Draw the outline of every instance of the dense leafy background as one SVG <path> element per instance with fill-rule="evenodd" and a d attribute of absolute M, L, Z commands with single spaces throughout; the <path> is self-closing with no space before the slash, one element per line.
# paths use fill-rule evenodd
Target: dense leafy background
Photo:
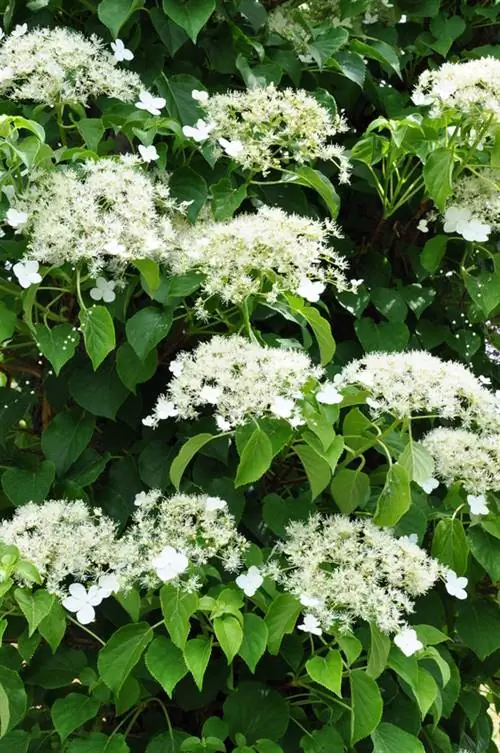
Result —
<path fill-rule="evenodd" d="M 336 215 L 345 235 L 338 248 L 349 258 L 352 277 L 365 280 L 358 294 L 326 295 L 316 307 L 323 350 L 318 349 L 313 315 L 298 300 L 294 316 L 255 306 L 251 323 L 269 344 L 301 343 L 316 361 L 327 361 L 330 374 L 364 352 L 422 348 L 442 357 L 463 360 L 499 387 L 497 366 L 485 357 L 485 343 L 496 336 L 490 325 L 500 313 L 500 264 L 494 241 L 485 250 L 433 230 L 426 236 L 416 226 L 430 208 L 444 204 L 450 157 L 443 144 L 446 123 L 416 123 L 410 93 L 421 70 L 444 62 L 498 54 L 498 3 L 443 0 L 400 0 L 387 23 L 360 25 L 364 2 L 340 2 L 342 27 L 326 23 L 315 29 L 309 47 L 310 63 L 301 62 L 291 44 L 268 31 L 265 18 L 273 3 L 152 0 L 1 0 L 4 26 L 63 25 L 107 39 L 122 38 L 136 55 L 131 67 L 168 101 L 162 118 L 152 118 L 131 106 L 104 100 L 73 116 L 77 125 L 61 148 L 55 119 L 47 109 L 1 102 L 3 114 L 17 116 L 0 124 L 2 170 L 123 152 L 154 141 L 176 197 L 191 201 L 189 220 L 207 208 L 218 221 L 263 203 L 317 218 Z M 471 599 L 458 605 L 439 588 L 420 601 L 412 622 L 420 626 L 428 648 L 422 658 L 406 657 L 366 624 L 328 653 L 313 657 L 308 638 L 293 632 L 299 604 L 289 596 L 270 593 L 245 606 L 237 591 L 214 586 L 209 607 L 193 596 L 179 600 L 168 586 L 151 599 L 107 600 L 93 628 L 106 647 L 67 620 L 52 597 L 24 595 L 1 625 L 5 633 L 0 655 L 0 751 L 7 753 L 162 753 L 237 750 L 241 753 L 341 753 L 346 750 L 388 753 L 494 752 L 487 706 L 497 699 L 500 642 L 498 517 L 471 528 L 451 516 L 458 503 L 451 489 L 446 499 L 428 498 L 412 486 L 411 507 L 394 512 L 398 533 L 418 532 L 421 541 L 473 583 Z M 204 335 L 192 312 L 192 296 L 199 282 L 196 277 L 170 278 L 163 271 L 145 267 L 127 272 L 127 284 L 114 303 L 95 309 L 91 324 L 79 310 L 71 271 L 50 269 L 43 285 L 69 289 L 54 304 L 51 290 L 21 289 L 6 271 L 0 283 L 0 335 L 2 342 L 0 417 L 1 508 L 6 517 L 26 501 L 50 498 L 85 499 L 125 525 L 137 493 L 152 486 L 173 493 L 174 483 L 225 497 L 254 546 L 248 564 L 257 563 L 290 518 L 305 518 L 315 508 L 332 512 L 374 511 L 381 488 L 379 455 L 368 451 L 365 471 L 330 483 L 331 470 L 314 452 L 301 464 L 298 455 L 279 454 L 266 474 L 267 466 L 239 479 L 256 483 L 235 485 L 239 455 L 225 437 L 205 445 L 183 469 L 170 465 L 189 436 L 214 430 L 213 424 L 165 422 L 154 432 L 140 423 L 169 379 L 168 364 L 179 350 L 192 348 Z M 329 163 L 304 170 L 299 181 L 264 184 L 250 182 L 228 158 L 215 161 L 182 135 L 181 125 L 194 124 L 200 115 L 192 89 L 216 91 L 270 83 L 313 91 L 327 105 L 345 111 L 351 130 L 342 140 L 353 153 L 354 174 L 350 185 L 338 186 Z M 384 164 L 386 171 L 415 167 L 413 192 L 393 194 L 390 181 L 380 197 L 374 180 Z M 370 438 L 370 422 L 354 407 L 340 428 L 361 444 Z M 0 260 L 13 262 L 24 251 L 20 238 L 9 234 L 0 241 Z M 213 325 L 220 334 L 240 330 L 240 318 Z M 90 306 L 90 279 L 83 286 L 84 301 Z M 500 164 L 498 137 L 490 164 Z M 451 157 L 451 171 L 461 165 L 462 154 Z M 36 120 L 46 132 L 32 132 Z"/>

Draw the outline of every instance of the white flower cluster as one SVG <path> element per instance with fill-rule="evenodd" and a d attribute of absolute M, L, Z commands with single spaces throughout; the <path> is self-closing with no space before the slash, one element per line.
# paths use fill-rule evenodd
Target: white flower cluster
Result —
<path fill-rule="evenodd" d="M 131 260 L 147 258 L 162 260 L 173 245 L 175 234 L 172 224 L 175 206 L 165 182 L 153 179 L 139 168 L 140 160 L 132 155 L 126 155 L 116 159 L 87 160 L 77 167 L 65 167 L 60 170 L 37 172 L 23 194 L 15 200 L 15 208 L 26 216 L 22 231 L 28 238 L 26 259 L 52 264 L 87 262 L 93 277 L 104 268 L 120 272 Z"/>
<path fill-rule="evenodd" d="M 206 121 L 199 121 L 205 128 L 205 137 L 220 144 L 244 169 L 265 174 L 274 169 L 282 169 L 294 164 L 306 164 L 317 159 L 334 160 L 339 165 L 339 182 L 348 182 L 350 169 L 349 163 L 341 146 L 329 143 L 332 137 L 347 130 L 347 125 L 342 117 L 333 115 L 311 95 L 305 91 L 289 89 L 278 90 L 273 83 L 266 87 L 256 88 L 241 92 L 235 91 L 204 98 L 200 103 L 206 113 Z"/>
<path fill-rule="evenodd" d="M 472 116 L 484 120 L 492 116 L 497 122 L 500 117 L 500 60 L 493 57 L 483 57 L 477 59 L 459 63 L 445 63 L 436 70 L 426 70 L 420 76 L 412 97 L 413 101 L 416 105 L 431 105 L 430 115 L 436 117 L 447 111 L 451 110 L 463 115 Z"/>
<path fill-rule="evenodd" d="M 199 575 L 188 573 L 187 579 L 181 582 L 178 577 L 191 568 L 198 568 L 214 558 L 220 559 L 225 570 L 233 572 L 241 568 L 241 558 L 249 543 L 237 531 L 235 519 L 228 511 L 226 502 L 220 498 L 199 494 L 178 494 L 165 499 L 159 490 L 139 493 L 135 501 L 136 509 L 130 526 L 120 541 L 119 559 L 114 568 L 125 587 L 135 583 L 148 587 L 156 587 L 160 582 L 173 581 L 177 585 L 190 591 L 198 590 L 200 586 Z"/>
<path fill-rule="evenodd" d="M 467 175 L 460 178 L 454 186 L 453 195 L 449 200 L 444 216 L 444 231 L 450 233 L 457 232 L 467 241 L 486 242 L 492 232 L 500 233 L 500 177 L 498 171 L 487 169 L 476 175 Z"/>
<path fill-rule="evenodd" d="M 500 492 L 500 434 L 490 434 L 478 435 L 463 429 L 437 428 L 428 433 L 422 440 L 423 444 L 435 460 L 436 474 L 448 487 L 457 482 L 461 482 L 467 491 L 474 494 L 483 494 L 489 491 Z"/>
<path fill-rule="evenodd" d="M 361 619 L 376 625 L 385 633 L 396 633 L 405 627 L 405 615 L 413 611 L 415 598 L 426 593 L 433 585 L 441 573 L 441 566 L 408 537 L 396 538 L 386 529 L 379 528 L 370 520 L 351 520 L 343 515 L 325 516 L 315 514 L 307 522 L 295 521 L 288 525 L 285 538 L 279 545 L 279 551 L 287 558 L 280 579 L 285 589 L 298 598 L 306 610 L 304 630 L 318 633 L 333 626 L 344 632 L 350 630 L 355 622 Z M 309 629 L 315 620 L 316 631 Z"/>
<path fill-rule="evenodd" d="M 219 429 L 225 431 L 245 423 L 248 419 L 269 416 L 287 419 L 293 426 L 303 422 L 300 405 L 306 386 L 322 376 L 322 369 L 313 365 L 306 354 L 297 350 L 266 347 L 253 343 L 238 335 L 226 336 L 216 336 L 206 342 L 199 344 L 193 352 L 182 352 L 170 365 L 173 376 L 165 394 L 159 397 L 152 414 L 143 420 L 144 425 L 156 427 L 161 420 L 172 417 L 191 419 L 196 417 L 201 409 L 207 407 L 214 416 Z"/>
<path fill-rule="evenodd" d="M 278 208 L 262 207 L 255 215 L 243 214 L 226 222 L 210 222 L 200 223 L 180 234 L 177 247 L 170 256 L 170 266 L 175 275 L 194 270 L 204 273 L 205 278 L 201 286 L 207 297 L 216 295 L 225 303 L 241 303 L 250 295 L 261 294 L 267 301 L 274 302 L 281 292 L 297 292 L 309 282 L 320 283 L 321 291 L 325 289 L 325 282 L 330 282 L 340 291 L 346 290 L 349 285 L 344 273 L 348 263 L 327 244 L 328 233 L 338 237 L 339 233 L 334 223 L 328 223 L 293 214 L 289 214 Z"/>
<path fill-rule="evenodd" d="M 82 501 L 50 500 L 41 505 L 29 503 L 17 509 L 11 519 L 0 523 L 0 541 L 17 547 L 23 558 L 35 565 L 43 580 L 48 591 L 61 597 L 66 595 L 66 582 L 68 578 L 79 581 L 88 581 L 97 582 L 100 576 L 108 572 L 110 563 L 116 559 L 117 553 L 116 525 L 112 520 L 101 514 L 99 509 L 92 510 Z"/>
<path fill-rule="evenodd" d="M 491 433 L 500 429 L 500 397 L 486 388 L 482 379 L 477 377 L 462 363 L 445 361 L 424 351 L 413 351 L 404 353 L 372 353 L 348 364 L 334 380 L 337 389 L 355 385 L 370 393 L 366 401 L 373 416 L 389 413 L 401 418 L 423 414 L 432 414 L 444 419 L 459 419 L 465 427 L 475 425 L 481 430 Z"/>
<path fill-rule="evenodd" d="M 14 100 L 27 101 L 53 106 L 63 103 L 78 103 L 86 106 L 88 101 L 102 95 L 115 98 L 125 102 L 132 102 L 144 88 L 137 73 L 117 68 L 116 57 L 106 49 L 103 41 L 94 35 L 87 38 L 78 32 L 62 28 L 37 28 L 22 35 L 6 36 L 0 46 L 0 94 Z"/>

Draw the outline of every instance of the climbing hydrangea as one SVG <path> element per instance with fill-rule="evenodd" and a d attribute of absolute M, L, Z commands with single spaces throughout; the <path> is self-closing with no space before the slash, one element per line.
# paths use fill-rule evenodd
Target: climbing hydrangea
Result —
<path fill-rule="evenodd" d="M 449 486 L 459 481 L 469 493 L 477 493 L 496 492 L 500 491 L 500 434 L 492 434 L 478 435 L 462 429 L 438 428 L 429 432 L 423 440 L 423 444 L 435 460 L 436 475 Z"/>
<path fill-rule="evenodd" d="M 76 31 L 66 28 L 37 28 L 21 36 L 17 35 L 6 36 L 0 47 L 0 91 L 2 95 L 14 100 L 35 102 L 51 106 L 67 103 L 77 103 L 86 106 L 89 100 L 103 95 L 127 102 L 133 101 L 144 88 L 138 75 L 133 72 L 121 69 L 116 64 L 116 60 L 111 51 L 107 50 L 103 41 L 94 35 L 87 37 Z"/>
<path fill-rule="evenodd" d="M 492 169 L 486 169 L 476 175 L 467 175 L 460 178 L 454 186 L 453 193 L 448 201 L 444 216 L 444 232 L 458 232 L 465 240 L 482 242 L 487 241 L 491 232 L 499 233 L 500 229 L 500 177 L 499 172 Z"/>

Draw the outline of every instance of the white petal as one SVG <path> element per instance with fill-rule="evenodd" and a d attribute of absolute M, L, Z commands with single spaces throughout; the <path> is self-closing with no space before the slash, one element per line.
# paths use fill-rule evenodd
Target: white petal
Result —
<path fill-rule="evenodd" d="M 95 611 L 93 607 L 89 604 L 85 604 L 77 613 L 77 620 L 82 624 L 89 624 L 95 620 Z"/>

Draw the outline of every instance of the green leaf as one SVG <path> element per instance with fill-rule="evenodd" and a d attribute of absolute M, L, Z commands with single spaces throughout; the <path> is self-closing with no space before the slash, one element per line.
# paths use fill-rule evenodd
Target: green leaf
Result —
<path fill-rule="evenodd" d="M 463 270 L 462 275 L 466 289 L 472 299 L 486 317 L 500 304 L 500 275 L 496 273 L 483 272 L 476 276 L 472 276 Z"/>
<path fill-rule="evenodd" d="M 95 371 L 109 353 L 114 349 L 116 344 L 113 320 L 107 308 L 100 306 L 93 306 L 92 308 L 80 311 L 80 321 L 83 334 L 86 351 L 92 362 Z"/>
<path fill-rule="evenodd" d="M 351 49 L 363 56 L 376 60 L 390 68 L 401 78 L 401 70 L 398 56 L 393 47 L 380 40 L 371 40 L 370 44 L 365 43 L 358 40 L 354 40 L 351 44 Z"/>
<path fill-rule="evenodd" d="M 86 364 L 73 372 L 69 380 L 68 385 L 70 394 L 77 404 L 89 412 L 97 416 L 102 416 L 114 420 L 118 411 L 129 395 L 129 392 L 117 375 L 113 359 L 109 358 L 95 372 Z"/>
<path fill-rule="evenodd" d="M 152 293 L 158 289 L 161 281 L 161 277 L 159 264 L 151 259 L 137 259 L 132 262 L 134 267 L 139 270 L 147 286 L 147 291 Z"/>
<path fill-rule="evenodd" d="M 343 514 L 349 514 L 358 508 L 363 508 L 368 500 L 370 495 L 370 484 L 369 477 L 364 473 L 360 471 L 348 469 L 341 469 L 333 478 L 330 489 L 333 499 Z"/>
<path fill-rule="evenodd" d="M 64 697 L 57 699 L 52 706 L 51 711 L 51 716 L 54 727 L 63 742 L 73 731 L 83 726 L 89 720 L 94 718 L 100 707 L 100 701 L 95 698 L 89 697 L 79 693 L 71 693 Z"/>
<path fill-rule="evenodd" d="M 53 463 L 49 461 L 43 461 L 30 464 L 29 468 L 10 468 L 2 474 L 1 482 L 2 488 L 7 496 L 15 506 L 19 506 L 31 501 L 34 502 L 41 502 L 46 499 L 55 477 L 55 468 Z"/>
<path fill-rule="evenodd" d="M 408 310 L 407 305 L 401 293 L 396 289 L 379 287 L 373 290 L 371 294 L 371 299 L 377 309 L 391 322 L 403 322 L 407 316 Z"/>
<path fill-rule="evenodd" d="M 370 735 L 377 727 L 381 719 L 383 704 L 379 689 L 375 681 L 367 674 L 362 670 L 353 670 L 350 675 L 351 695 L 351 729 L 350 736 L 352 745 Z"/>
<path fill-rule="evenodd" d="M 108 28 L 115 39 L 117 38 L 121 28 L 135 11 L 144 5 L 144 0 L 101 0 L 97 9 L 97 14 L 100 21 Z"/>
<path fill-rule="evenodd" d="M 236 476 L 235 485 L 237 487 L 254 482 L 261 478 L 267 471 L 271 464 L 273 456 L 272 444 L 266 433 L 258 426 L 253 432 L 242 450 Z"/>
<path fill-rule="evenodd" d="M 461 640 L 483 661 L 495 651 L 500 650 L 500 611 L 497 604 L 484 600 L 471 602 L 467 601 L 460 604 L 460 608 L 456 623 L 456 629 Z"/>
<path fill-rule="evenodd" d="M 160 591 L 160 599 L 161 607 L 166 627 L 175 646 L 181 649 L 185 646 L 190 627 L 189 619 L 195 613 L 198 608 L 199 602 L 197 594 L 191 593 L 183 593 L 171 586 L 165 584 Z"/>
<path fill-rule="evenodd" d="M 179 2 L 179 0 L 163 0 L 163 9 L 166 15 L 170 17 L 174 22 L 184 30 L 193 42 L 195 42 L 199 33 L 209 19 L 215 9 L 215 0 L 187 0 L 183 2 Z"/>
<path fill-rule="evenodd" d="M 15 312 L 10 310 L 1 300 L 0 302 L 0 342 L 10 339 L 15 330 L 17 316 Z"/>
<path fill-rule="evenodd" d="M 175 488 L 179 490 L 182 477 L 189 463 L 197 452 L 206 444 L 217 436 L 207 433 L 202 433 L 196 435 L 185 442 L 172 462 L 170 469 L 170 479 Z"/>
<path fill-rule="evenodd" d="M 54 463 L 56 471 L 59 476 L 63 476 L 85 449 L 91 440 L 95 427 L 95 419 L 91 415 L 66 411 L 56 415 L 42 435 L 41 446 L 46 458 Z"/>
<path fill-rule="evenodd" d="M 424 482 L 429 480 L 434 474 L 434 461 L 431 455 L 422 444 L 410 440 L 399 457 L 398 464 L 403 467 L 406 471 L 410 480 L 414 481 L 421 486 Z"/>
<path fill-rule="evenodd" d="M 363 89 L 366 73 L 366 65 L 362 56 L 354 52 L 343 51 L 336 54 L 335 58 L 343 75 Z"/>
<path fill-rule="evenodd" d="M 339 650 L 330 650 L 325 657 L 315 656 L 306 662 L 306 669 L 311 679 L 328 689 L 341 698 L 342 672 L 343 668 L 341 656 Z"/>
<path fill-rule="evenodd" d="M 182 651 L 170 640 L 164 636 L 158 636 L 153 641 L 148 648 L 145 657 L 145 662 L 148 669 L 151 674 L 160 684 L 170 698 L 172 698 L 174 688 L 181 679 L 187 674 L 188 670 L 183 657 Z"/>
<path fill-rule="evenodd" d="M 209 661 L 212 649 L 212 642 L 207 636 L 201 636 L 190 640 L 185 644 L 183 653 L 185 662 L 194 679 L 197 686 L 200 692 L 202 691 L 204 675 Z"/>
<path fill-rule="evenodd" d="M 66 613 L 59 601 L 55 599 L 49 612 L 42 620 L 38 626 L 38 631 L 47 642 L 54 654 L 61 642 L 65 634 L 66 626 Z"/>
<path fill-rule="evenodd" d="M 183 167 L 174 171 L 171 175 L 169 181 L 169 186 L 174 197 L 180 202 L 186 201 L 190 202 L 186 212 L 186 216 L 191 223 L 195 222 L 207 199 L 208 195 L 208 187 L 204 178 L 189 167 Z"/>
<path fill-rule="evenodd" d="M 332 359 L 334 355 L 336 347 L 335 341 L 332 334 L 330 325 L 326 319 L 321 316 L 317 309 L 306 305 L 300 312 L 311 326 L 319 346 L 321 362 L 323 366 L 329 363 Z"/>
<path fill-rule="evenodd" d="M 283 180 L 286 182 L 293 182 L 294 184 L 309 187 L 316 191 L 324 201 L 333 219 L 337 218 L 340 207 L 340 199 L 331 181 L 323 173 L 308 166 L 300 166 L 284 174 Z"/>
<path fill-rule="evenodd" d="M 446 201 L 453 191 L 452 178 L 454 163 L 454 155 L 453 151 L 446 148 L 441 148 L 431 151 L 426 160 L 423 170 L 424 181 L 427 192 L 429 196 L 434 202 L 440 211 L 443 212 L 445 207 Z"/>
<path fill-rule="evenodd" d="M 213 215 L 215 220 L 220 221 L 231 219 L 236 211 L 247 196 L 247 186 L 244 184 L 235 189 L 231 181 L 228 177 L 224 177 L 217 183 L 211 186 L 212 200 L 211 206 Z"/>
<path fill-rule="evenodd" d="M 214 619 L 213 623 L 215 634 L 221 648 L 226 656 L 228 664 L 230 664 L 239 650 L 243 639 L 243 630 L 237 617 L 231 614 L 224 614 Z"/>
<path fill-rule="evenodd" d="M 377 525 L 384 526 L 394 526 L 409 509 L 411 505 L 411 499 L 410 480 L 406 469 L 398 463 L 394 463 L 389 469 L 386 478 L 385 484 L 377 502 L 377 509 L 374 517 L 374 521 Z"/>
<path fill-rule="evenodd" d="M 188 74 L 179 74 L 165 78 L 166 88 L 165 94 L 170 115 L 178 120 L 183 124 L 194 124 L 202 115 L 200 109 L 196 101 L 192 98 L 192 94 L 193 89 L 200 90 L 205 90 L 204 86 L 199 80 Z"/>
<path fill-rule="evenodd" d="M 447 245 L 449 237 L 445 235 L 437 235 L 426 241 L 426 242 L 420 256 L 420 263 L 429 273 L 435 273 L 439 268 L 446 252 Z"/>
<path fill-rule="evenodd" d="M 467 571 L 468 556 L 469 550 L 467 540 L 462 522 L 458 519 L 444 518 L 437 524 L 434 534 L 432 545 L 432 556 L 439 560 L 443 564 L 454 570 L 458 575 L 462 575 Z"/>
<path fill-rule="evenodd" d="M 387 666 L 387 661 L 391 647 L 391 640 L 386 634 L 382 633 L 376 625 L 370 623 L 370 631 L 371 639 L 370 648 L 368 656 L 367 673 L 372 679 L 377 679 Z"/>
<path fill-rule="evenodd" d="M 391 724 L 383 722 L 379 726 L 371 735 L 373 743 L 373 753 L 425 753 L 424 745 L 413 735 Z"/>
<path fill-rule="evenodd" d="M 410 339 L 410 332 L 406 324 L 399 322 L 382 322 L 378 325 L 370 318 L 364 317 L 354 322 L 354 327 L 359 340 L 364 349 L 367 353 L 372 352 L 398 352 L 405 349 Z"/>
<path fill-rule="evenodd" d="M 23 682 L 16 672 L 4 666 L 0 665 L 0 738 L 4 737 L 13 728 L 24 718 L 27 708 L 27 697 Z"/>
<path fill-rule="evenodd" d="M 105 131 L 103 123 L 100 118 L 81 118 L 76 124 L 79 132 L 88 148 L 92 151 L 97 152 L 100 141 L 101 141 Z"/>
<path fill-rule="evenodd" d="M 51 328 L 41 324 L 35 325 L 35 334 L 37 345 L 40 351 L 51 364 L 54 369 L 56 376 L 58 376 L 62 368 L 74 355 L 80 341 L 80 334 L 69 324 L 63 323 Z"/>
<path fill-rule="evenodd" d="M 41 622 L 50 612 L 56 597 L 42 588 L 34 592 L 26 588 L 17 588 L 14 592 L 14 597 L 28 623 L 29 637 L 33 634 Z"/>
<path fill-rule="evenodd" d="M 152 640 L 154 635 L 153 630 L 146 622 L 124 625 L 115 632 L 100 651 L 98 657 L 98 670 L 103 681 L 114 693 L 118 694 L 129 674 L 138 662 L 146 648 Z"/>
<path fill-rule="evenodd" d="M 126 335 L 128 341 L 141 361 L 144 361 L 151 350 L 163 340 L 168 334 L 172 325 L 173 317 L 172 312 L 168 310 L 164 310 L 154 307 L 147 307 L 142 309 L 129 319 L 126 324 Z"/>
<path fill-rule="evenodd" d="M 311 500 L 316 499 L 319 495 L 329 484 L 331 477 L 331 471 L 330 464 L 308 444 L 301 444 L 293 445 L 293 450 L 299 457 L 306 472 L 311 492 Z"/>
<path fill-rule="evenodd" d="M 471 551 L 474 557 L 490 576 L 493 582 L 500 581 L 500 547 L 497 539 L 481 529 L 477 526 L 469 527 L 467 536 Z"/>
<path fill-rule="evenodd" d="M 224 704 L 224 719 L 228 724 L 232 739 L 238 732 L 246 737 L 246 745 L 251 745 L 264 738 L 272 740 L 280 740 L 287 731 L 290 716 L 288 703 L 284 697 L 275 690 L 256 682 L 242 682 L 233 693 L 228 696 Z"/>
<path fill-rule="evenodd" d="M 325 63 L 331 58 L 332 54 L 338 50 L 348 39 L 348 31 L 342 27 L 336 28 L 330 28 L 326 33 L 319 36 L 307 47 L 307 53 L 313 57 L 319 68 L 322 68 Z"/>
<path fill-rule="evenodd" d="M 143 361 L 138 357 L 132 346 L 128 343 L 123 343 L 118 350 L 116 356 L 116 370 L 119 377 L 123 383 L 130 391 L 135 393 L 136 385 L 142 383 L 149 381 L 156 371 L 157 365 L 157 354 L 155 348 L 150 352 Z"/>
<path fill-rule="evenodd" d="M 243 617 L 243 639 L 238 651 L 239 654 L 245 662 L 252 673 L 255 673 L 255 669 L 257 664 L 265 652 L 269 637 L 269 632 L 267 623 L 257 615 L 253 613 L 246 613 Z"/>
<path fill-rule="evenodd" d="M 119 733 L 109 737 L 103 733 L 97 732 L 93 732 L 87 737 L 83 738 L 73 738 L 68 744 L 67 753 L 130 753 L 130 750 L 123 735 Z M 161 753 L 167 753 L 166 749 Z"/>
<path fill-rule="evenodd" d="M 265 620 L 268 630 L 268 652 L 274 655 L 278 654 L 284 636 L 293 632 L 296 622 L 301 610 L 301 606 L 297 599 L 289 594 L 281 593 L 273 600 L 268 609 Z"/>
<path fill-rule="evenodd" d="M 415 283 L 402 288 L 402 294 L 408 306 L 415 314 L 418 319 L 425 309 L 429 307 L 433 301 L 436 295 L 436 291 L 431 288 L 425 288 L 419 283 Z"/>
<path fill-rule="evenodd" d="M 0 740 L 0 753 L 27 753 L 30 742 L 30 734 L 24 730 L 16 730 L 9 733 L 7 736 Z"/>

